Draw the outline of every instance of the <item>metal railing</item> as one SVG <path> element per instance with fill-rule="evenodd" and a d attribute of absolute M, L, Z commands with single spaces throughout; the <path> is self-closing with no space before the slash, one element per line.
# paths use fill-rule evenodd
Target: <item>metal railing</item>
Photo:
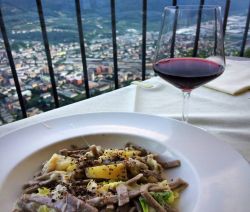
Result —
<path fill-rule="evenodd" d="M 49 72 L 52 89 L 52 93 L 54 98 L 54 103 L 56 108 L 59 107 L 59 103 L 57 90 L 54 72 L 52 62 L 48 38 L 46 29 L 46 25 L 43 12 L 43 8 L 41 0 L 36 0 L 36 3 L 38 12 L 42 35 L 45 50 Z M 17 73 L 14 62 L 10 45 L 5 26 L 2 11 L 0 7 L 0 24 L 2 36 L 14 81 L 23 117 L 23 119 L 27 117 L 26 109 L 19 82 Z M 75 5 L 78 30 L 79 38 L 80 49 L 83 71 L 84 82 L 86 94 L 86 98 L 90 98 L 88 75 L 85 48 L 84 36 L 82 19 L 81 10 L 80 0 L 75 0 Z M 116 0 L 110 0 L 110 6 L 112 29 L 113 60 L 113 64 L 114 78 L 115 89 L 119 89 L 118 76 L 117 46 L 116 37 Z M 142 0 L 142 56 L 141 60 L 142 64 L 142 77 L 141 75 L 142 80 L 145 80 L 146 72 L 146 43 L 147 21 L 147 6 L 148 4 L 147 0 Z M 250 2 L 249 0 L 248 15 L 247 13 L 246 23 L 243 36 L 240 52 L 240 56 L 243 57 L 248 34 L 250 18 Z M 225 5 L 223 24 L 223 31 L 225 35 L 226 30 L 229 11 L 231 3 L 231 0 L 226 0 Z M 199 30 L 200 22 L 198 18 L 194 49 L 194 57 L 197 52 L 199 36 Z M 174 6 L 178 5 L 178 0 L 172 0 L 172 5 Z M 199 5 L 202 6 L 205 4 L 205 0 L 200 0 Z M 171 47 L 174 49 L 174 38 Z M 176 30 L 177 29 L 173 29 L 173 38 Z M 198 17 L 202 15 L 202 11 L 201 9 Z"/>
<path fill-rule="evenodd" d="M 55 107 L 57 108 L 59 107 L 58 92 L 57 94 L 56 84 L 55 80 L 54 73 L 51 56 L 49 45 L 49 42 L 47 34 L 45 21 L 44 18 L 43 10 L 41 0 L 36 0 L 38 13 L 41 27 L 42 35 L 45 49 L 47 60 L 50 77 L 50 81 L 51 81 L 53 95 L 54 99 Z"/>

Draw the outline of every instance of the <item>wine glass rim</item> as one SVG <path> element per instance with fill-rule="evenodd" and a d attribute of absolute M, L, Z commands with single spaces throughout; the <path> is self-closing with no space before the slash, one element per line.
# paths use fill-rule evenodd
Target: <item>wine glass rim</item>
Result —
<path fill-rule="evenodd" d="M 164 8 L 165 12 L 167 10 L 177 10 L 175 9 L 182 10 L 195 10 L 199 9 L 201 5 L 177 5 L 175 6 L 165 6 Z M 221 6 L 217 5 L 202 5 L 202 9 L 205 10 L 213 10 L 215 9 L 218 10 L 216 9 L 220 10 L 221 8 Z"/>

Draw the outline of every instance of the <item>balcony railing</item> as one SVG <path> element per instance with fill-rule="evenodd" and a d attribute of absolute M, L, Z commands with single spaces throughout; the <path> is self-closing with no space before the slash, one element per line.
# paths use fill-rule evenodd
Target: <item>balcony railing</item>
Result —
<path fill-rule="evenodd" d="M 59 107 L 59 103 L 58 94 L 54 71 L 52 61 L 49 42 L 47 34 L 45 19 L 44 17 L 42 1 L 40 0 L 36 0 L 37 9 L 40 23 L 44 47 L 46 55 L 47 62 L 54 101 L 55 107 Z M 1 7 L 0 10 L 0 23 L 2 36 L 8 59 L 9 63 L 12 73 L 20 106 L 21 108 L 23 118 L 27 117 L 26 109 L 24 100 L 19 82 L 15 64 L 13 57 L 11 48 L 7 34 L 4 19 Z M 85 41 L 84 36 L 81 9 L 80 0 L 75 0 L 75 7 L 79 40 L 84 82 L 86 94 L 86 98 L 90 98 L 90 93 L 87 66 L 85 48 Z M 118 76 L 118 71 L 117 50 L 116 27 L 116 0 L 110 0 L 110 8 L 112 28 L 113 61 L 113 65 L 114 81 L 115 89 L 119 89 Z M 147 0 L 142 0 L 142 44 L 141 71 L 142 69 L 141 76 L 142 80 L 145 80 L 146 72 L 146 45 L 147 19 L 147 7 L 148 3 Z M 248 34 L 250 17 L 250 1 L 249 6 L 240 50 L 240 56 L 243 57 L 244 55 L 245 48 Z M 231 3 L 231 0 L 226 0 L 225 4 L 223 24 L 223 28 L 224 34 L 226 33 L 227 23 L 229 11 Z M 175 6 L 178 4 L 178 0 L 172 0 L 172 5 Z M 201 6 L 205 4 L 205 0 L 200 0 L 199 4 Z M 194 45 L 193 52 L 197 52 L 198 45 Z M 199 37 L 196 35 L 197 39 Z M 174 45 L 171 46 L 174 48 Z M 198 43 L 198 39 L 196 43 Z"/>

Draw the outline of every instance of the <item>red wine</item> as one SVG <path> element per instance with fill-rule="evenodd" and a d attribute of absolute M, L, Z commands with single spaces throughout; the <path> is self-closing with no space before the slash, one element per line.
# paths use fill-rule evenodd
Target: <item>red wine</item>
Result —
<path fill-rule="evenodd" d="M 169 59 L 163 59 L 157 62 L 154 66 L 154 71 L 161 77 L 170 83 L 179 88 L 183 90 L 191 90 L 200 86 L 214 79 L 223 73 L 224 67 L 221 65 L 209 60 L 197 58 L 171 58 Z"/>

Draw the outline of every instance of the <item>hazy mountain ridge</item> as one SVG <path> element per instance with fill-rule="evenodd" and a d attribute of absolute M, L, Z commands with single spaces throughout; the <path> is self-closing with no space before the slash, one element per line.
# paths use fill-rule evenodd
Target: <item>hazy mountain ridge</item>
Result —
<path fill-rule="evenodd" d="M 43 0 L 42 3 L 45 8 L 53 13 L 54 12 L 62 10 L 71 13 L 75 11 L 75 1 L 59 0 Z M 83 9 L 87 12 L 93 12 L 103 13 L 110 12 L 110 0 L 80 0 Z M 14 8 L 20 11 L 29 11 L 36 10 L 36 0 L 2 0 L 0 2 L 2 7 L 6 7 L 6 6 Z M 116 0 L 116 7 L 117 11 L 124 11 L 129 10 L 131 11 L 140 9 L 143 1 L 133 0 Z M 163 7 L 167 5 L 171 5 L 172 0 L 148 0 L 148 10 L 154 10 L 161 11 Z M 235 1 L 231 1 L 231 11 L 243 10 L 247 9 L 246 5 L 248 5 L 249 0 L 242 0 L 238 1 L 234 0 Z M 205 0 L 206 4 L 220 5 L 224 7 L 226 0 Z M 179 0 L 177 4 L 199 4 L 199 0 Z"/>
<path fill-rule="evenodd" d="M 41 40 L 40 29 L 40 25 L 37 11 L 36 0 L 0 0 L 0 2 L 6 24 L 7 31 L 13 30 L 19 33 L 9 33 L 10 38 L 18 40 Z M 42 0 L 42 2 L 47 29 L 49 36 L 51 42 L 72 42 L 77 40 L 77 28 L 75 10 L 75 0 Z M 96 37 L 93 35 L 111 36 L 110 0 L 80 0 L 82 9 L 83 24 L 85 32 L 85 36 L 91 38 Z M 118 35 L 124 33 L 129 28 L 133 28 L 141 31 L 142 22 L 142 0 L 116 0 L 116 16 Z M 160 24 L 161 16 L 164 6 L 172 4 L 172 0 L 148 0 L 148 21 L 147 30 L 150 31 L 158 30 Z M 236 14 L 246 14 L 249 0 L 240 0 L 241 4 L 237 0 L 232 1 L 229 15 Z M 205 0 L 206 4 L 219 4 L 224 8 L 225 0 Z M 177 4 L 199 4 L 199 0 L 179 0 Z M 55 31 L 58 30 L 64 30 L 64 37 L 61 36 L 61 31 Z M 20 33 L 24 30 L 29 31 L 29 33 Z M 32 29 L 36 29 L 36 31 L 31 32 Z"/>

